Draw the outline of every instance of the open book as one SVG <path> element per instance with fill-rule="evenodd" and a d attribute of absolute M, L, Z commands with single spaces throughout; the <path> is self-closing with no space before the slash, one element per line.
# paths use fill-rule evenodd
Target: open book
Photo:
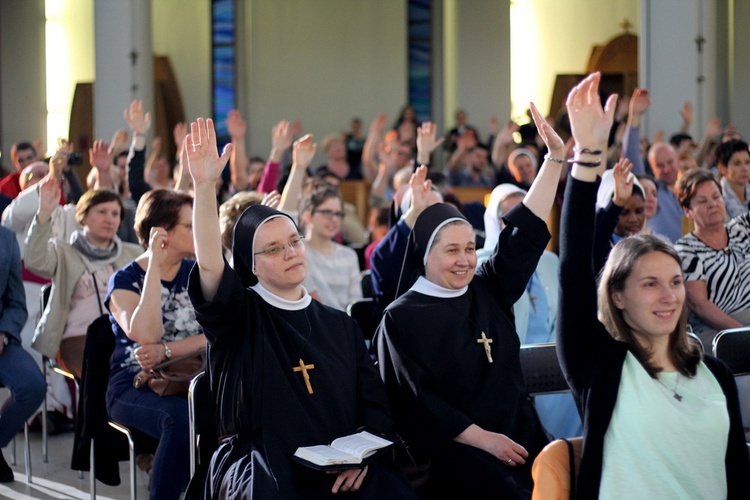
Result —
<path fill-rule="evenodd" d="M 379 451 L 393 445 L 392 441 L 377 436 L 366 431 L 361 432 L 335 439 L 330 445 L 320 445 L 304 447 L 299 447 L 293 456 L 296 460 L 306 465 L 319 469 L 334 466 L 340 469 L 349 466 L 362 464 L 367 458 L 374 457 Z"/>

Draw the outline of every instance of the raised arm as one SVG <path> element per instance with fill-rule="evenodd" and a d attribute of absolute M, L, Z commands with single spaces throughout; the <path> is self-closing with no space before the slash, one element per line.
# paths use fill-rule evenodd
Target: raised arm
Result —
<path fill-rule="evenodd" d="M 279 205 L 279 210 L 289 213 L 294 212 L 298 210 L 298 203 L 302 196 L 302 190 L 304 181 L 306 177 L 306 169 L 310 164 L 316 152 L 317 144 L 313 142 L 313 134 L 307 134 L 293 143 L 293 161 L 290 175 L 281 195 L 281 199 Z"/>
<path fill-rule="evenodd" d="M 385 126 L 387 118 L 386 114 L 382 113 L 373 120 L 370 125 L 365 143 L 363 147 L 362 158 L 362 162 L 365 178 L 372 182 L 378 174 L 378 162 L 377 153 L 383 138 L 382 131 Z"/>
<path fill-rule="evenodd" d="M 595 360 L 601 343 L 607 336 L 597 318 L 596 284 L 592 259 L 594 230 L 594 209 L 597 191 L 597 162 L 604 162 L 607 139 L 613 118 L 616 96 L 611 95 L 603 109 L 598 93 L 599 73 L 593 73 L 571 90 L 566 103 L 571 122 L 571 128 L 577 145 L 573 159 L 574 163 L 566 190 L 561 220 L 560 255 L 560 299 L 558 304 L 557 339 L 558 350 L 564 371 L 574 390 L 581 387 L 589 373 L 588 369 Z"/>
<path fill-rule="evenodd" d="M 59 207 L 59 201 L 61 190 L 60 184 L 56 179 L 49 177 L 41 182 L 39 189 L 39 202 L 35 220 L 31 224 L 26 240 L 26 249 L 24 257 L 26 267 L 33 272 L 43 276 L 50 277 L 54 276 L 57 266 L 57 254 L 55 250 L 51 224 L 52 213 Z"/>
<path fill-rule="evenodd" d="M 627 158 L 633 165 L 633 173 L 636 175 L 642 175 L 646 173 L 644 162 L 641 154 L 640 141 L 640 129 L 642 122 L 642 118 L 649 108 L 651 103 L 649 94 L 647 89 L 643 88 L 637 88 L 634 92 L 629 104 L 629 113 L 626 130 L 623 139 L 623 156 Z"/>
<path fill-rule="evenodd" d="M 534 215 L 546 221 L 552 207 L 560 178 L 560 173 L 565 162 L 565 144 L 549 123 L 544 118 L 533 103 L 530 103 L 531 112 L 538 131 L 547 146 L 548 152 L 537 175 L 524 198 L 523 203 Z"/>
<path fill-rule="evenodd" d="M 280 175 L 282 161 L 286 152 L 292 147 L 294 140 L 294 135 L 296 127 L 286 121 L 282 121 L 272 128 L 272 147 L 260 181 L 257 190 L 262 193 L 269 193 L 276 190 L 276 186 Z"/>
<path fill-rule="evenodd" d="M 229 162 L 232 185 L 236 191 L 240 191 L 245 190 L 248 186 L 248 159 L 246 151 L 246 135 L 247 125 L 245 121 L 238 110 L 234 109 L 227 114 L 226 122 L 233 146 Z"/>
<path fill-rule="evenodd" d="M 125 109 L 123 116 L 132 133 L 132 139 L 127 164 L 127 177 L 131 195 L 136 204 L 147 191 L 151 190 L 151 186 L 144 179 L 146 136 L 151 124 L 151 118 L 150 113 L 143 111 L 143 101 L 133 100 L 128 108 Z"/>
<path fill-rule="evenodd" d="M 104 189 L 117 192 L 111 175 L 111 168 L 113 163 L 112 150 L 108 144 L 102 140 L 96 140 L 93 145 L 89 150 L 89 160 L 91 165 L 95 172 L 95 177 L 93 189 Z"/>
<path fill-rule="evenodd" d="M 218 152 L 214 125 L 211 119 L 198 118 L 197 122 L 191 123 L 191 131 L 186 140 L 188 163 L 193 182 L 195 193 L 193 217 L 194 242 L 196 254 L 197 265 L 200 271 L 201 290 L 206 301 L 211 301 L 216 294 L 224 268 L 215 186 L 231 154 L 232 144 L 228 143 L 220 157 Z"/>

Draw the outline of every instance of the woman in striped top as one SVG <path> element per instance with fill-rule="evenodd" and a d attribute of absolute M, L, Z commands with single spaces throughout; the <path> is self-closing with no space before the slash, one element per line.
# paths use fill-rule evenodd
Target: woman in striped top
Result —
<path fill-rule="evenodd" d="M 678 240 L 675 246 L 681 258 L 686 281 L 687 300 L 691 311 L 690 323 L 706 347 L 710 348 L 713 338 L 718 331 L 750 324 L 750 216 L 746 213 L 732 219 L 725 224 L 726 210 L 721 187 L 712 173 L 705 170 L 694 170 L 683 175 L 676 184 L 675 192 L 688 218 L 693 221 L 695 229 Z"/>

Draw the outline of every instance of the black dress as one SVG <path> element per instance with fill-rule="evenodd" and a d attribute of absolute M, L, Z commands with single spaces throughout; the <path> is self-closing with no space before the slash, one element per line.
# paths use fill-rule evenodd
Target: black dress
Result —
<path fill-rule="evenodd" d="M 405 440 L 417 462 L 430 461 L 428 495 L 453 494 L 468 498 L 529 498 L 532 487 L 530 469 L 534 458 L 549 440 L 531 404 L 524 384 L 519 358 L 520 343 L 514 325 L 512 305 L 523 292 L 549 239 L 546 224 L 521 204 L 506 216 L 507 227 L 502 231 L 494 255 L 480 267 L 465 293 L 453 298 L 431 296 L 411 289 L 388 307 L 375 337 L 381 375 L 384 379 L 398 431 Z M 452 441 L 473 423 L 486 430 L 503 434 L 525 447 L 529 454 L 524 466 L 509 467 L 485 451 Z M 491 364 L 481 340 L 482 331 L 491 341 Z"/>
<path fill-rule="evenodd" d="M 290 459 L 297 447 L 329 443 L 362 427 L 385 434 L 393 430 L 384 389 L 355 322 L 342 312 L 312 301 L 290 309 L 268 302 L 254 289 L 245 289 L 238 274 L 227 263 L 217 293 L 212 302 L 204 301 L 200 288 L 198 267 L 194 267 L 189 288 L 197 319 L 203 327 L 209 344 L 210 376 L 218 435 L 224 436 L 207 469 L 194 477 L 188 493 L 195 498 L 327 498 L 336 476 L 303 467 Z M 357 498 L 414 498 L 414 493 L 404 476 L 383 464 L 374 463 L 370 468 Z M 294 371 L 301 361 L 315 367 L 308 371 L 311 394 L 301 371 Z"/>

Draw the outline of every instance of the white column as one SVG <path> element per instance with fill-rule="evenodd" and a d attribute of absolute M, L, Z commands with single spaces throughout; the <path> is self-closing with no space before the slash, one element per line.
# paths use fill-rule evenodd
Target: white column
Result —
<path fill-rule="evenodd" d="M 123 120 L 122 112 L 134 98 L 144 101 L 144 108 L 153 114 L 154 106 L 152 46 L 151 37 L 151 0 L 94 0 L 96 78 L 94 88 L 94 137 L 110 138 L 115 130 L 126 126 Z"/>

